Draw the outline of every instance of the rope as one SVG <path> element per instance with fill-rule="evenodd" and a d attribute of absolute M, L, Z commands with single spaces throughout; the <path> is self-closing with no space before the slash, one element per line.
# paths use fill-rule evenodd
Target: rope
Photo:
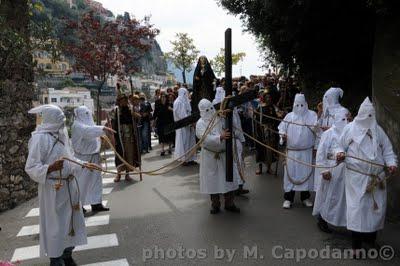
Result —
<path fill-rule="evenodd" d="M 282 122 L 299 126 L 307 127 L 311 129 L 312 128 L 321 128 L 321 126 L 317 125 L 312 125 L 297 123 L 292 121 L 288 121 L 271 116 L 261 113 L 257 111 L 253 110 L 254 113 L 260 115 L 261 115 L 267 118 L 281 122 Z"/>
<path fill-rule="evenodd" d="M 371 161 L 356 157 L 350 155 L 346 155 L 347 158 L 351 158 L 362 162 L 367 163 L 373 166 L 385 168 L 386 170 L 387 166 L 382 164 L 381 164 Z M 274 133 L 279 135 L 283 135 L 278 131 L 276 131 L 272 129 L 268 128 L 268 125 L 263 124 L 258 121 L 254 119 L 253 120 L 261 126 L 265 127 L 265 128 Z M 259 143 L 267 148 L 269 148 L 274 151 L 276 152 L 278 151 L 269 146 L 265 144 L 261 144 L 260 141 L 256 140 L 255 140 L 253 136 L 250 138 Z M 283 122 L 292 123 L 292 122 L 287 121 L 283 121 Z M 242 131 L 244 134 L 250 137 L 249 135 Z M 315 167 L 318 168 L 325 168 L 323 167 Z M 284 153 L 281 153 L 277 152 L 282 155 Z M 334 168 L 338 165 L 335 166 L 331 168 Z M 279 119 L 278 119 L 278 120 L 282 121 Z M 302 125 L 305 126 L 307 125 Z M 272 116 L 271 118 L 273 118 Z M 301 125 L 300 123 L 299 125 Z"/>
<path fill-rule="evenodd" d="M 158 175 L 162 175 L 168 173 L 182 165 L 185 162 L 183 161 L 174 167 L 166 170 L 167 171 L 159 172 L 159 171 L 166 168 L 171 165 L 174 164 L 181 159 L 186 157 L 190 155 L 190 156 L 194 155 L 197 150 L 201 145 L 204 141 L 209 133 L 214 128 L 216 124 L 214 123 L 217 117 L 222 111 L 219 111 L 215 113 L 207 127 L 205 132 L 201 138 L 196 145 L 195 145 L 183 155 L 171 162 L 163 166 L 153 170 L 147 171 L 135 171 L 137 168 L 131 165 L 118 153 L 108 137 L 102 135 L 102 138 L 109 146 L 114 152 L 117 157 L 121 160 L 123 164 L 129 168 L 133 172 L 128 172 L 128 174 L 144 174 L 153 176 Z M 60 158 L 66 160 L 70 162 L 78 165 L 82 167 L 86 167 L 85 165 L 78 162 L 72 159 L 65 157 Z M 120 173 L 101 169 L 91 169 L 105 173 L 112 174 L 116 175 Z"/>

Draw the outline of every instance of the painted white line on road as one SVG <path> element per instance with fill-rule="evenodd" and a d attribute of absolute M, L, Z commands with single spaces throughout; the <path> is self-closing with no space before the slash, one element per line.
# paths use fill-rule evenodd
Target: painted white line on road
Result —
<path fill-rule="evenodd" d="M 106 184 L 113 184 L 114 183 L 114 179 L 112 178 L 103 178 L 102 181 L 103 185 Z"/>
<path fill-rule="evenodd" d="M 32 217 L 39 216 L 39 208 L 32 208 L 25 217 Z"/>
<path fill-rule="evenodd" d="M 127 259 L 118 259 L 120 260 L 115 260 L 103 262 L 99 262 L 90 264 L 82 265 L 85 266 L 129 266 Z"/>
<path fill-rule="evenodd" d="M 11 260 L 13 262 L 26 260 L 36 258 L 38 258 L 40 253 L 39 246 L 40 245 L 36 245 L 34 246 L 19 248 L 17 248 L 14 252 L 13 256 Z"/>
<path fill-rule="evenodd" d="M 109 247 L 118 246 L 118 240 L 116 234 L 109 234 L 105 235 L 92 236 L 87 238 L 88 244 L 81 246 L 76 247 L 74 251 L 77 251 L 93 249 Z M 19 248 L 15 250 L 11 260 L 12 262 L 28 260 L 29 259 L 39 258 L 40 254 L 40 250 L 39 245 L 32 246 Z"/>
<path fill-rule="evenodd" d="M 25 217 L 34 217 L 39 216 L 39 208 L 32 208 Z M 85 209 L 91 209 L 91 205 L 84 205 Z M 108 202 L 107 200 L 103 201 L 102 202 L 103 206 L 106 206 Z"/>
<path fill-rule="evenodd" d="M 103 215 L 101 216 L 93 216 L 85 218 L 85 223 L 87 227 L 98 226 L 105 225 L 109 224 L 110 215 Z M 17 235 L 17 237 L 39 234 L 40 230 L 38 225 L 31 225 L 29 226 L 23 226 Z"/>
<path fill-rule="evenodd" d="M 115 234 L 105 234 L 107 235 L 102 235 L 92 236 L 87 238 L 88 242 L 88 244 L 81 246 L 76 247 L 74 251 L 80 251 L 84 250 L 101 248 L 117 246 L 119 245 L 117 235 Z"/>
<path fill-rule="evenodd" d="M 103 215 L 99 216 L 93 216 L 85 218 L 85 223 L 87 227 L 96 226 L 106 225 L 109 224 L 110 216 L 111 215 Z"/>
<path fill-rule="evenodd" d="M 103 188 L 102 194 L 105 195 L 110 194 L 112 192 L 113 188 L 114 187 L 111 187 L 107 188 Z"/>
<path fill-rule="evenodd" d="M 31 235 L 39 234 L 39 225 L 32 225 L 30 226 L 23 226 L 17 235 L 17 237 Z"/>

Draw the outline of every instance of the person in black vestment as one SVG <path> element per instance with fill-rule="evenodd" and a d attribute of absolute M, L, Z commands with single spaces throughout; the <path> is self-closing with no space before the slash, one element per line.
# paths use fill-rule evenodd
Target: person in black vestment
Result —
<path fill-rule="evenodd" d="M 172 101 L 172 105 L 166 94 L 163 91 L 160 96 L 160 99 L 155 108 L 153 116 L 156 121 L 158 130 L 159 143 L 161 144 L 161 156 L 165 156 L 165 144 L 169 145 L 168 153 L 172 155 L 172 145 L 175 138 L 174 132 L 167 134 L 164 133 L 165 126 L 174 123 L 173 110 L 173 99 Z"/>
<path fill-rule="evenodd" d="M 193 111 L 198 111 L 198 104 L 203 97 L 211 102 L 214 98 L 215 93 L 213 84 L 216 78 L 216 77 L 207 58 L 205 56 L 201 56 L 198 61 L 195 71 L 193 81 L 193 94 L 191 103 Z"/>
<path fill-rule="evenodd" d="M 279 135 L 272 131 L 277 129 L 279 123 L 275 120 L 268 118 L 262 115 L 265 115 L 276 118 L 277 116 L 272 100 L 269 90 L 263 90 L 260 103 L 256 111 L 259 112 L 254 114 L 254 120 L 255 136 L 260 142 L 264 143 L 269 146 L 277 149 L 278 144 L 279 140 Z M 266 164 L 267 168 L 267 173 L 272 175 L 271 167 L 272 163 L 277 160 L 277 154 L 263 146 L 257 143 L 256 144 L 256 163 L 258 164 L 258 168 L 256 172 L 256 176 L 262 174 L 262 163 Z"/>
<path fill-rule="evenodd" d="M 137 130 L 137 127 L 133 110 L 130 107 L 128 103 L 128 97 L 125 95 L 119 95 L 117 99 L 117 107 L 113 111 L 112 124 L 112 128 L 116 131 L 114 134 L 115 143 L 115 147 L 118 153 L 132 166 L 140 168 L 141 164 L 141 159 L 139 137 Z M 119 182 L 121 178 L 121 172 L 126 171 L 125 180 L 130 181 L 132 180 L 128 174 L 129 170 L 117 156 L 115 156 L 115 164 L 118 170 L 118 174 L 114 180 L 115 182 Z"/>

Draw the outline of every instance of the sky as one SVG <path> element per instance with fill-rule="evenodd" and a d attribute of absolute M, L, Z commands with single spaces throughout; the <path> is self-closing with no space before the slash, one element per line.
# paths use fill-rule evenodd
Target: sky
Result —
<path fill-rule="evenodd" d="M 242 23 L 238 17 L 228 14 L 226 10 L 218 6 L 215 0 L 96 0 L 102 3 L 104 7 L 110 10 L 116 15 L 126 12 L 141 20 L 145 15 L 151 15 L 151 23 L 160 30 L 160 34 L 157 38 L 163 52 L 169 52 L 171 49 L 170 41 L 174 39 L 175 33 L 180 32 L 188 33 L 194 40 L 194 42 L 201 54 L 206 56 L 211 60 L 224 46 L 224 32 L 228 27 L 232 28 L 233 39 L 232 52 L 245 52 L 246 56 L 244 60 L 237 65 L 233 67 L 233 76 L 257 74 L 261 74 L 265 72 L 260 67 L 262 63 L 260 54 L 253 36 L 247 33 L 243 33 Z"/>

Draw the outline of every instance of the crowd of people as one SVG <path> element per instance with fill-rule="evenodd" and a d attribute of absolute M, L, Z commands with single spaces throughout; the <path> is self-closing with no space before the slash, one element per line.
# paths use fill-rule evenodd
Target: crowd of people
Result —
<path fill-rule="evenodd" d="M 333 226 L 345 227 L 352 232 L 353 248 L 356 254 L 361 250 L 363 242 L 374 245 L 377 231 L 383 229 L 386 209 L 386 178 L 397 171 L 397 159 L 389 139 L 382 128 L 377 124 L 374 106 L 367 97 L 361 105 L 354 120 L 348 109 L 339 104 L 344 92 L 339 88 L 330 88 L 325 94 L 316 112 L 310 109 L 294 78 L 282 78 L 270 73 L 265 76 L 235 79 L 233 83 L 233 94 L 239 97 L 252 89 L 259 96 L 229 110 L 217 111 L 214 106 L 223 102 L 225 98 L 225 83 L 223 79 L 216 82 L 212 93 L 196 94 L 213 96 L 193 100 L 193 95 L 184 84 L 169 88 L 156 90 L 152 105 L 140 91 L 129 96 L 119 93 L 114 110 L 110 113 L 111 121 L 105 126 L 97 126 L 89 109 L 83 106 L 76 108 L 71 140 L 66 132 L 64 112 L 55 105 L 45 105 L 34 108 L 29 113 L 41 115 L 42 122 L 32 134 L 25 170 L 33 180 L 39 183 L 40 223 L 40 245 L 41 255 L 50 257 L 51 265 L 73 265 L 72 252 L 75 246 L 87 243 L 82 204 L 90 204 L 92 211 L 109 211 L 102 203 L 102 185 L 100 161 L 101 136 L 108 136 L 112 139 L 116 152 L 115 162 L 118 173 L 114 181 L 119 182 L 124 172 L 126 181 L 132 180 L 129 174 L 133 168 L 141 168 L 143 155 L 151 150 L 151 133 L 158 137 L 161 148 L 160 156 L 174 153 L 174 158 L 186 167 L 200 163 L 200 192 L 210 196 L 211 206 L 210 213 L 214 215 L 221 212 L 221 194 L 224 199 L 224 210 L 238 214 L 240 210 L 235 203 L 235 196 L 250 193 L 244 186 L 244 151 L 254 151 L 256 160 L 255 175 L 262 175 L 264 165 L 267 173 L 276 175 L 280 159 L 284 158 L 283 197 L 283 209 L 290 209 L 293 205 L 296 192 L 300 192 L 301 201 L 307 207 L 312 207 L 318 226 L 323 232 L 330 233 Z M 226 181 L 226 142 L 232 138 L 233 162 L 233 180 Z M 197 109 L 201 117 L 196 123 L 186 124 L 175 130 L 165 130 L 171 125 L 194 114 Z M 224 125 L 227 113 L 232 113 L 233 131 L 229 131 Z M 200 156 L 196 163 L 196 141 L 200 141 Z M 316 193 L 314 203 L 311 199 L 312 191 Z M 197 106 L 192 105 L 199 100 Z"/>

